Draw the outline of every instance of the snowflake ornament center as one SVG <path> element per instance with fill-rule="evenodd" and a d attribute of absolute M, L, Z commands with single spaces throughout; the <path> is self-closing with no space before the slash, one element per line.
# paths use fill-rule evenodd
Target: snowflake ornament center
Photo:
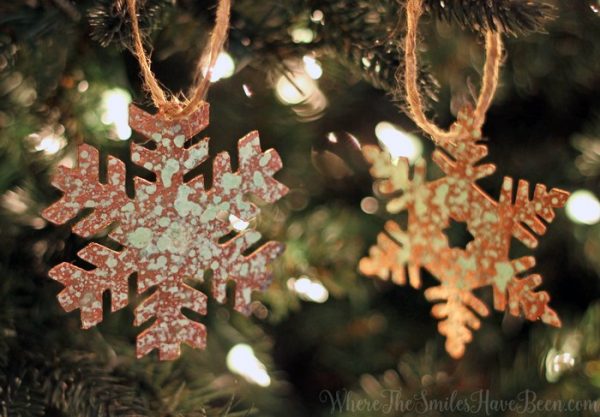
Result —
<path fill-rule="evenodd" d="M 388 153 L 372 146 L 364 147 L 364 155 L 372 165 L 371 171 L 380 192 L 391 197 L 386 207 L 392 215 L 404 210 L 408 211 L 408 227 L 405 231 L 393 220 L 386 222 L 385 233 L 379 234 L 377 245 L 370 249 L 369 256 L 361 260 L 359 268 L 364 274 L 392 280 L 401 286 L 406 283 L 406 267 L 409 283 L 416 288 L 421 286 L 420 267 L 426 268 L 441 284 L 425 290 L 427 300 L 440 302 L 433 307 L 432 314 L 442 320 L 437 329 L 447 337 L 446 350 L 455 358 L 463 356 L 465 345 L 472 340 L 472 331 L 480 327 L 480 317 L 490 314 L 487 307 L 472 291 L 485 286 L 492 286 L 494 297 L 494 307 L 498 310 L 506 309 L 513 315 L 523 314 L 530 320 L 540 319 L 549 325 L 560 326 L 560 319 L 548 305 L 549 299 L 548 293 L 533 291 L 541 282 L 541 277 L 536 274 L 520 277 L 536 263 L 533 257 L 509 259 L 510 240 L 515 237 L 531 249 L 537 247 L 537 239 L 533 233 L 541 235 L 546 231 L 545 223 L 554 220 L 554 209 L 565 205 L 569 193 L 558 189 L 547 190 L 543 185 L 536 185 L 533 199 L 529 198 L 529 184 L 525 181 L 520 181 L 513 201 L 513 180 L 507 176 L 504 180 L 499 201 L 495 201 L 475 184 L 478 179 L 491 175 L 496 168 L 491 164 L 478 164 L 487 154 L 487 147 L 480 143 L 482 133 L 473 127 L 472 110 L 467 108 L 460 112 L 457 122 L 452 127 L 459 137 L 454 143 L 446 143 L 434 151 L 433 160 L 446 176 L 428 183 L 425 179 L 425 161 L 416 161 L 413 178 L 409 178 L 409 163 L 405 157 L 394 163 Z M 451 247 L 444 231 L 450 226 L 451 221 L 465 223 L 473 239 L 463 248 Z"/>
<path fill-rule="evenodd" d="M 157 179 L 153 182 L 134 177 L 135 195 L 132 200 L 125 192 L 125 167 L 122 161 L 109 156 L 106 183 L 99 182 L 99 155 L 96 149 L 88 145 L 79 146 L 77 168 L 59 167 L 52 184 L 64 192 L 62 198 L 44 211 L 44 218 L 61 225 L 74 218 L 84 208 L 93 208 L 92 213 L 74 224 L 73 232 L 83 237 L 89 237 L 116 223 L 110 237 L 122 245 L 123 249 L 118 252 L 93 242 L 78 253 L 81 258 L 97 267 L 89 272 L 68 263 L 58 264 L 48 274 L 66 287 L 58 296 L 60 304 L 68 311 L 80 308 L 83 328 L 89 328 L 102 320 L 102 293 L 111 292 L 112 312 L 128 305 L 128 277 L 136 272 L 138 291 L 143 294 L 151 287 L 157 287 L 135 310 L 135 324 L 140 325 L 155 317 L 154 322 L 137 337 L 137 353 L 140 357 L 157 348 L 161 359 L 174 359 L 179 356 L 181 342 L 196 348 L 204 348 L 206 341 L 206 330 L 203 325 L 184 316 L 180 309 L 187 308 L 199 314 L 206 314 L 206 295 L 186 284 L 186 280 L 202 281 L 205 271 L 212 270 L 212 293 L 218 302 L 225 302 L 227 281 L 235 281 L 234 309 L 248 315 L 252 291 L 264 290 L 271 280 L 267 265 L 283 251 L 283 245 L 277 242 L 267 242 L 247 256 L 242 254 L 262 238 L 257 231 L 249 229 L 241 231 L 224 243 L 219 240 L 234 230 L 228 220 L 229 215 L 249 220 L 260 214 L 258 208 L 247 200 L 247 195 L 255 195 L 264 202 L 274 203 L 287 193 L 287 188 L 272 177 L 282 166 L 279 156 L 274 150 L 261 151 L 258 133 L 253 131 L 238 142 L 239 162 L 237 172 L 232 172 L 229 155 L 225 153 L 218 154 L 213 163 L 213 185 L 207 191 L 202 175 L 184 182 L 184 176 L 208 158 L 208 138 L 186 148 L 187 141 L 208 126 L 208 103 L 188 116 L 172 121 L 159 114 L 153 116 L 132 105 L 130 112 L 130 126 L 150 140 L 145 144 L 131 144 L 131 162 L 154 173 Z"/>

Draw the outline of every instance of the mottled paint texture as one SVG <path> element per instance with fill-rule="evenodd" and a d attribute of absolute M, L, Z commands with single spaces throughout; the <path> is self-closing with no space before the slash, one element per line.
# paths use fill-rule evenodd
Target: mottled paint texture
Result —
<path fill-rule="evenodd" d="M 268 203 L 274 203 L 286 194 L 288 189 L 272 177 L 283 165 L 275 150 L 261 151 L 258 133 L 253 131 L 238 142 L 239 159 L 238 170 L 232 173 L 229 154 L 221 153 L 214 158 L 212 187 L 207 191 L 202 175 L 184 182 L 184 175 L 205 161 L 208 157 L 208 138 L 188 147 L 187 141 L 206 127 L 209 120 L 209 106 L 205 103 L 189 116 L 175 120 L 168 120 L 160 114 L 151 115 L 132 105 L 130 109 L 130 126 L 150 140 L 142 145 L 131 143 L 131 158 L 134 163 L 156 174 L 155 183 L 135 176 L 135 198 L 129 198 L 125 191 L 125 163 L 109 155 L 106 182 L 99 182 L 99 155 L 96 149 L 88 145 L 79 146 L 77 168 L 59 166 L 51 183 L 65 193 L 62 198 L 44 211 L 43 216 L 54 223 L 63 224 L 77 216 L 82 209 L 91 208 L 92 212 L 74 224 L 73 232 L 85 238 L 90 237 L 112 225 L 117 224 L 109 236 L 124 247 L 117 252 L 96 243 L 91 243 L 78 253 L 81 258 L 96 267 L 87 271 L 69 263 L 60 263 L 49 272 L 49 276 L 66 286 L 58 296 L 59 302 L 67 312 L 80 308 L 82 328 L 94 326 L 102 320 L 102 293 L 110 291 L 113 312 L 128 305 L 128 278 L 136 272 L 138 292 L 145 293 L 152 287 L 156 290 L 144 299 L 135 311 L 135 325 L 141 325 L 151 319 L 156 320 L 137 337 L 137 356 L 141 357 L 158 348 L 160 360 L 177 359 L 182 342 L 200 350 L 206 346 L 206 327 L 182 314 L 182 307 L 206 315 L 207 295 L 186 284 L 186 280 L 202 281 L 205 271 L 212 270 L 212 293 L 218 302 L 225 302 L 227 281 L 235 281 L 234 309 L 248 315 L 251 291 L 264 290 L 272 280 L 267 265 L 283 251 L 282 243 L 270 241 L 246 255 L 245 251 L 262 237 L 256 230 L 246 229 L 222 244 L 218 240 L 231 232 L 229 214 L 249 222 L 259 214 L 259 209 L 245 198 L 251 194 Z M 153 141 L 155 149 L 144 146 Z"/>
<path fill-rule="evenodd" d="M 525 181 L 519 181 L 513 201 L 513 180 L 505 176 L 499 201 L 494 201 L 476 185 L 476 181 L 493 173 L 496 168 L 491 164 L 475 165 L 487 155 L 487 146 L 480 143 L 481 131 L 473 129 L 472 110 L 464 109 L 451 129 L 458 133 L 458 139 L 450 143 L 442 144 L 433 152 L 433 160 L 446 176 L 428 183 L 425 178 L 426 168 L 423 160 L 416 161 L 413 178 L 409 178 L 409 163 L 405 157 L 393 162 L 388 153 L 373 146 L 366 146 L 363 151 L 366 158 L 372 165 L 371 172 L 381 193 L 390 196 L 386 209 L 393 214 L 405 210 L 409 213 L 407 230 L 403 230 L 396 221 L 388 221 L 375 246 L 370 249 L 369 256 L 361 260 L 359 267 L 362 273 L 405 285 L 407 267 L 409 284 L 417 289 L 421 286 L 420 268 L 424 267 L 441 283 L 425 291 L 426 298 L 433 302 L 440 301 L 432 309 L 432 315 L 441 320 L 437 328 L 446 338 L 446 349 L 453 358 L 460 358 L 464 353 L 466 344 L 472 340 L 472 331 L 480 327 L 480 316 L 488 316 L 489 309 L 472 291 L 485 286 L 493 287 L 494 309 L 507 310 L 513 315 L 523 314 L 529 320 L 540 320 L 555 327 L 561 324 L 557 314 L 547 305 L 551 297 L 544 291 L 534 291 L 542 282 L 540 275 L 534 274 L 520 277 L 535 265 L 535 259 L 529 256 L 516 259 L 509 259 L 509 249 L 513 236 L 530 248 L 535 248 L 538 242 L 534 234 L 542 235 L 547 230 L 544 221 L 551 222 L 554 218 L 554 209 L 565 205 L 569 193 L 558 189 L 547 190 L 544 185 L 536 185 L 533 198 L 529 199 L 529 184 Z M 445 231 L 449 226 L 451 219 L 457 222 L 464 222 L 474 239 L 463 248 L 450 247 Z"/>

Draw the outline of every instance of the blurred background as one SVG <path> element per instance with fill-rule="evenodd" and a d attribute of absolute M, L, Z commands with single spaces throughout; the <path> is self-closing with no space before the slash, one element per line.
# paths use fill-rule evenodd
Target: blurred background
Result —
<path fill-rule="evenodd" d="M 505 32 L 506 54 L 499 88 L 483 129 L 497 172 L 479 185 L 496 199 L 504 175 L 567 190 L 573 194 L 533 254 L 538 265 L 533 269 L 544 276 L 542 288 L 552 295 L 551 305 L 564 320 L 561 330 L 495 312 L 484 321 L 461 361 L 449 358 L 423 292 L 362 276 L 356 270 L 387 218 L 383 202 L 375 197 L 360 146 L 378 143 L 393 155 L 430 160 L 432 145 L 403 113 L 402 90 L 394 76 L 402 62 L 400 45 L 404 31 L 403 1 L 388 0 L 234 1 L 229 42 L 218 59 L 207 101 L 211 103 L 210 154 L 227 149 L 235 157 L 237 140 L 251 130 L 259 129 L 263 148 L 276 147 L 285 164 L 276 177 L 290 188 L 290 194 L 273 206 L 266 206 L 254 225 L 266 238 L 284 241 L 288 250 L 273 265 L 274 282 L 266 292 L 254 295 L 253 314 L 249 319 L 210 299 L 208 315 L 202 320 L 209 332 L 206 351 L 185 348 L 179 361 L 160 363 L 155 353 L 137 361 L 132 310 L 141 297 L 131 292 L 132 305 L 106 317 L 96 328 L 81 331 L 78 311 L 66 314 L 55 299 L 62 286 L 47 277 L 48 270 L 61 261 L 72 261 L 87 242 L 71 234 L 69 225 L 55 227 L 41 218 L 39 212 L 61 195 L 48 182 L 56 164 L 73 164 L 77 144 L 88 143 L 130 164 L 129 142 L 140 138 L 127 126 L 127 107 L 130 102 L 152 109 L 141 88 L 138 63 L 130 52 L 130 23 L 122 2 L 110 0 L 23 0 L 0 2 L 0 408 L 6 416 L 210 415 L 323 416 L 332 414 L 332 404 L 323 392 L 351 392 L 355 399 L 380 400 L 387 390 L 401 390 L 404 399 L 426 391 L 428 398 L 445 400 L 455 391 L 464 398 L 483 388 L 495 399 L 512 399 L 528 388 L 541 399 L 600 399 L 600 218 L 600 3 L 596 0 L 559 0 L 540 2 L 514 0 L 426 1 L 427 11 L 421 24 L 421 88 L 436 122 L 448 127 L 458 110 L 478 90 L 483 57 L 482 30 L 491 27 Z M 170 91 L 184 91 L 191 86 L 195 63 L 204 48 L 213 23 L 215 3 L 211 1 L 139 0 L 141 24 L 157 77 Z M 463 224 L 448 229 L 451 245 L 461 246 L 471 239 Z M 362 411 L 342 408 L 340 415 L 412 415 L 399 409 Z M 425 288 L 437 282 L 423 270 Z M 491 291 L 479 293 L 490 306 Z M 514 415 L 498 409 L 487 415 Z M 431 163 L 429 177 L 440 174 Z M 202 171 L 210 176 L 210 162 Z M 451 410 L 444 415 L 465 415 Z"/>

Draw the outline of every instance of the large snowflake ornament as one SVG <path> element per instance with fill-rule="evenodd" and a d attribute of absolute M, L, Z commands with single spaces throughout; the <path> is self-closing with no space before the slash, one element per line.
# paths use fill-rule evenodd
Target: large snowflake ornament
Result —
<path fill-rule="evenodd" d="M 49 272 L 49 276 L 66 286 L 57 297 L 66 311 L 80 309 L 82 328 L 92 327 L 102 320 L 102 296 L 105 291 L 110 291 L 113 312 L 128 305 L 128 278 L 136 272 L 138 292 L 143 293 L 154 287 L 154 291 L 135 309 L 135 326 L 156 319 L 137 339 L 137 356 L 141 357 L 158 348 L 160 360 L 176 359 L 179 355 L 181 342 L 202 350 L 206 342 L 206 329 L 203 325 L 186 317 L 182 312 L 183 307 L 202 315 L 206 314 L 207 296 L 186 283 L 186 279 L 201 281 L 205 271 L 212 270 L 212 294 L 218 302 L 225 302 L 227 281 L 235 281 L 234 309 L 248 315 L 251 291 L 265 290 L 271 279 L 266 266 L 283 251 L 283 244 L 271 241 L 246 255 L 247 250 L 260 240 L 261 235 L 253 229 L 244 230 L 225 242 L 219 241 L 233 231 L 229 216 L 248 221 L 258 215 L 258 208 L 246 199 L 251 194 L 271 204 L 286 194 L 287 188 L 272 177 L 283 165 L 275 150 L 261 151 L 258 133 L 253 131 L 238 142 L 239 162 L 237 171 L 232 172 L 229 155 L 221 152 L 214 158 L 212 187 L 207 191 L 202 175 L 189 179 L 184 176 L 208 158 L 208 138 L 188 147 L 188 140 L 208 126 L 209 105 L 204 105 L 185 118 L 170 120 L 160 114 L 151 115 L 132 105 L 130 111 L 130 126 L 150 140 L 142 145 L 131 143 L 131 158 L 134 163 L 154 173 L 157 179 L 153 182 L 134 177 L 135 198 L 126 195 L 126 175 L 124 162 L 109 155 L 105 182 L 99 180 L 99 152 L 87 144 L 79 147 L 77 168 L 59 166 L 52 184 L 64 192 L 62 198 L 44 211 L 43 216 L 54 223 L 62 224 L 74 218 L 84 209 L 92 209 L 91 213 L 74 224 L 73 233 L 88 238 L 116 224 L 109 236 L 122 246 L 122 250 L 115 251 L 96 243 L 91 243 L 78 253 L 81 259 L 95 265 L 94 269 L 86 270 L 69 263 L 60 263 Z"/>
<path fill-rule="evenodd" d="M 364 147 L 364 155 L 372 165 L 371 171 L 380 192 L 391 197 L 386 208 L 392 215 L 406 209 L 408 213 L 408 227 L 404 231 L 397 222 L 389 220 L 385 226 L 385 233 L 379 234 L 377 244 L 370 249 L 369 256 L 361 260 L 359 267 L 362 273 L 404 285 L 406 281 L 405 269 L 408 269 L 408 282 L 417 289 L 421 285 L 420 268 L 425 268 L 439 281 L 439 285 L 425 290 L 426 299 L 440 302 L 432 308 L 432 315 L 441 320 L 438 326 L 440 333 L 446 336 L 446 351 L 456 359 L 463 355 L 466 344 L 472 340 L 472 331 L 480 327 L 480 316 L 488 316 L 489 309 L 472 291 L 485 286 L 493 287 L 494 308 L 518 315 L 522 312 L 529 321 L 539 319 L 552 326 L 561 326 L 557 315 L 548 305 L 550 297 L 546 292 L 534 290 L 541 284 L 541 277 L 536 274 L 519 277 L 535 265 L 535 258 L 528 256 L 516 259 L 509 259 L 510 238 L 516 238 L 530 248 L 538 246 L 535 234 L 542 235 L 547 229 L 542 219 L 550 223 L 554 217 L 554 209 L 565 205 L 569 193 L 558 189 L 547 190 L 544 185 L 536 185 L 532 200 L 529 195 L 529 186 L 526 181 L 520 180 L 513 200 L 513 179 L 505 176 L 499 201 L 495 201 L 476 185 L 476 180 L 493 174 L 495 167 L 491 164 L 476 165 L 487 153 L 487 147 L 480 143 L 481 131 L 473 128 L 472 109 L 463 109 L 452 129 L 459 135 L 457 140 L 441 144 L 433 153 L 433 160 L 446 176 L 428 183 L 425 178 L 425 164 L 422 159 L 415 164 L 414 175 L 410 179 L 408 159 L 402 158 L 394 162 L 388 153 L 374 146 Z M 463 249 L 450 246 L 444 230 L 448 228 L 451 220 L 465 223 L 474 239 Z"/>

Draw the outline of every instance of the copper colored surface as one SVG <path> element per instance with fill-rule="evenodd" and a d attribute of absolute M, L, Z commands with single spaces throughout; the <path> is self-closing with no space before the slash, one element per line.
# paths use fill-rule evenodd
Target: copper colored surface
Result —
<path fill-rule="evenodd" d="M 465 108 L 452 128 L 459 139 L 433 151 L 433 160 L 446 175 L 432 182 L 425 179 L 425 163 L 421 159 L 415 164 L 413 177 L 409 178 L 409 163 L 405 157 L 393 162 L 388 153 L 374 146 L 366 146 L 363 151 L 366 158 L 372 164 L 371 171 L 380 192 L 391 197 L 386 208 L 391 213 L 408 211 L 408 225 L 405 231 L 394 221 L 388 221 L 375 246 L 370 249 L 369 256 L 361 260 L 359 269 L 363 273 L 404 285 L 407 279 L 406 268 L 410 285 L 418 289 L 421 285 L 420 268 L 425 268 L 439 281 L 439 285 L 425 290 L 426 299 L 437 303 L 432 310 L 432 315 L 441 320 L 438 326 L 440 333 L 446 336 L 446 349 L 453 358 L 460 358 L 464 353 L 466 344 L 472 340 L 472 331 L 480 327 L 480 316 L 489 315 L 489 309 L 472 291 L 489 285 L 493 288 L 494 306 L 497 310 L 507 310 L 514 315 L 522 314 L 529 320 L 540 320 L 554 326 L 561 326 L 557 315 L 548 305 L 550 298 L 545 291 L 534 291 L 541 283 L 541 276 L 526 272 L 536 264 L 534 258 L 529 256 L 516 259 L 509 259 L 509 250 L 512 238 L 518 239 L 529 248 L 535 248 L 538 242 L 535 234 L 542 235 L 546 230 L 545 222 L 554 220 L 554 208 L 564 207 L 569 193 L 558 189 L 547 190 L 544 185 L 536 185 L 533 198 L 529 199 L 529 186 L 526 181 L 520 180 L 513 200 L 513 179 L 505 176 L 499 201 L 495 201 L 476 185 L 476 181 L 493 173 L 496 168 L 491 164 L 476 165 L 487 153 L 487 147 L 480 143 L 481 132 L 473 127 L 472 111 Z M 463 248 L 450 247 L 444 230 L 448 228 L 451 220 L 464 223 L 474 239 Z"/>
<path fill-rule="evenodd" d="M 57 298 L 66 311 L 80 309 L 82 328 L 88 328 L 102 321 L 102 294 L 109 290 L 113 312 L 128 305 L 128 278 L 136 272 L 138 293 L 145 293 L 155 287 L 154 292 L 146 297 L 135 310 L 135 325 L 141 325 L 152 318 L 156 320 L 137 337 L 137 356 L 141 357 L 158 348 L 160 359 L 174 359 L 179 356 L 181 342 L 202 350 L 206 342 L 206 327 L 182 314 L 182 307 L 200 314 L 206 314 L 206 295 L 186 283 L 203 280 L 205 271 L 212 270 L 212 295 L 220 302 L 225 302 L 227 281 L 235 281 L 234 309 L 249 315 L 250 293 L 266 289 L 271 279 L 267 265 L 283 251 L 282 243 L 270 241 L 246 255 L 246 250 L 260 240 L 261 235 L 251 228 L 241 231 L 225 242 L 218 240 L 233 231 L 229 214 L 248 222 L 259 214 L 259 209 L 245 199 L 249 193 L 271 204 L 286 194 L 287 188 L 272 177 L 283 165 L 275 150 L 261 151 L 258 133 L 253 131 L 238 142 L 239 163 L 237 172 L 232 172 L 228 153 L 220 153 L 214 158 L 212 187 L 207 190 L 202 175 L 184 182 L 184 175 L 205 161 L 209 156 L 207 138 L 192 146 L 186 146 L 188 140 L 208 126 L 208 104 L 204 104 L 188 116 L 175 120 L 148 114 L 132 105 L 130 112 L 130 126 L 156 144 L 154 149 L 131 143 L 132 162 L 156 174 L 155 183 L 135 176 L 135 198 L 129 198 L 125 191 L 125 163 L 109 155 L 106 182 L 99 182 L 99 157 L 96 149 L 88 145 L 79 146 L 77 168 L 59 166 L 52 184 L 64 192 L 62 198 L 44 211 L 43 216 L 54 223 L 62 224 L 75 218 L 82 209 L 90 208 L 93 212 L 74 224 L 73 232 L 85 238 L 91 237 L 115 224 L 109 236 L 124 247 L 118 252 L 96 243 L 91 243 L 78 253 L 81 258 L 96 267 L 87 271 L 70 263 L 60 263 L 49 272 L 49 276 L 66 286 Z"/>

